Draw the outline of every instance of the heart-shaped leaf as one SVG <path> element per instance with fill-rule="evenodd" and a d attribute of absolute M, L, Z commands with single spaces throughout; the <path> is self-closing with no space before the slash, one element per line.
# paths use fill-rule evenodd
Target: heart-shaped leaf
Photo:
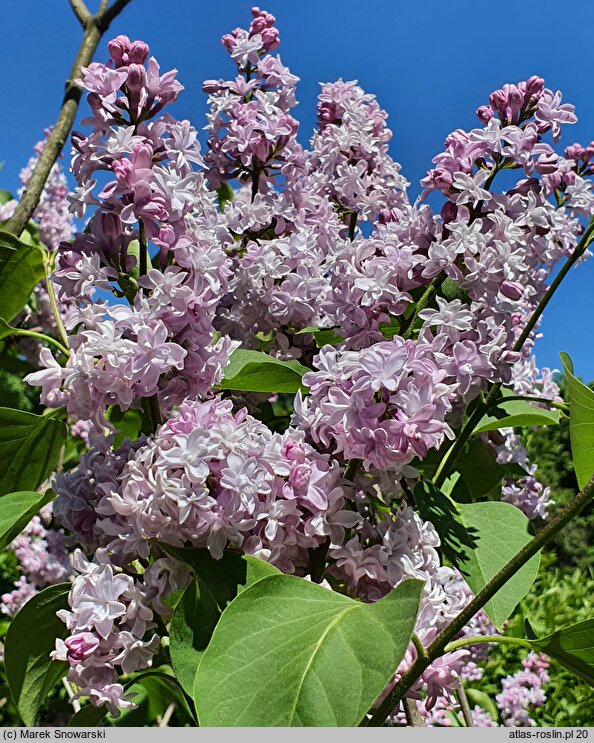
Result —
<path fill-rule="evenodd" d="M 170 648 L 171 662 L 177 679 L 188 695 L 192 696 L 196 670 L 225 607 L 243 590 L 264 577 L 281 574 L 278 570 L 269 564 L 252 556 L 226 552 L 221 560 L 214 560 L 206 550 L 173 548 L 166 545 L 161 545 L 175 558 L 187 564 L 193 569 L 195 577 L 178 602 L 171 621 L 170 634 Z"/>
<path fill-rule="evenodd" d="M 224 369 L 224 377 L 220 385 L 222 389 L 253 392 L 286 393 L 296 393 L 302 386 L 302 376 L 310 370 L 296 361 L 281 361 L 262 352 L 238 349 L 232 353 L 229 363 Z"/>
<path fill-rule="evenodd" d="M 566 353 L 560 353 L 568 383 L 568 391 L 570 407 L 570 418 L 569 422 L 571 447 L 574 467 L 579 486 L 583 488 L 594 474 L 594 392 L 573 375 L 573 362 Z"/>
<path fill-rule="evenodd" d="M 365 604 L 294 576 L 278 575 L 262 579 L 241 593 L 224 611 L 196 673 L 194 695 L 199 721 L 202 726 L 356 726 L 380 695 L 404 656 L 416 621 L 423 583 L 413 580 L 406 581 L 377 603 Z"/>
<path fill-rule="evenodd" d="M 295 333 L 296 335 L 309 334 L 313 335 L 317 348 L 321 348 L 326 345 L 337 345 L 343 342 L 344 338 L 337 333 L 335 328 L 318 328 L 315 326 L 309 326 L 302 329 Z"/>
<path fill-rule="evenodd" d="M 498 463 L 492 451 L 478 438 L 471 438 L 466 444 L 455 465 L 456 470 L 449 493 L 456 502 L 467 503 L 488 499 L 500 500 L 502 481 L 507 478 L 518 478 L 527 474 L 518 463 Z"/>
<path fill-rule="evenodd" d="M 464 520 L 462 513 L 463 506 L 454 502 L 451 498 L 430 482 L 420 481 L 414 489 L 414 498 L 419 514 L 423 520 L 431 522 L 435 527 L 440 537 L 442 553 L 456 566 L 463 563 L 467 558 L 467 553 L 477 546 L 477 535 L 476 530 L 470 529 Z"/>
<path fill-rule="evenodd" d="M 55 647 L 56 638 L 65 638 L 68 634 L 67 626 L 55 615 L 58 610 L 68 608 L 67 598 L 71 587 L 70 583 L 61 583 L 45 588 L 30 599 L 12 620 L 6 636 L 5 647 L 5 668 L 7 680 L 12 696 L 23 722 L 28 726 L 34 726 L 39 709 L 55 682 L 66 674 L 69 664 L 50 660 L 49 654 Z"/>

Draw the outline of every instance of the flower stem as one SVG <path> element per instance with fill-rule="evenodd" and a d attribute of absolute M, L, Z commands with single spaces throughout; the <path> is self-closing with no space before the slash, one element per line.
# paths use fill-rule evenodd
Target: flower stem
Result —
<path fill-rule="evenodd" d="M 84 35 L 68 79 L 60 112 L 36 164 L 22 196 L 13 214 L 3 229 L 18 237 L 24 231 L 38 204 L 44 187 L 52 169 L 62 150 L 74 122 L 83 90 L 74 83 L 81 75 L 81 67 L 86 67 L 91 61 L 102 36 L 108 28 L 110 23 L 131 0 L 116 0 L 111 7 L 102 9 L 96 16 L 88 18 L 83 14 Z M 73 8 L 79 17 L 83 3 L 75 2 Z"/>
<path fill-rule="evenodd" d="M 447 626 L 427 649 L 425 659 L 419 656 L 401 677 L 394 688 L 368 720 L 361 723 L 366 726 L 381 726 L 387 717 L 432 661 L 449 651 L 455 643 L 449 644 L 468 622 L 525 564 L 563 529 L 590 501 L 594 493 L 594 474 L 587 484 L 567 505 L 564 509 L 541 530 L 530 542 L 507 563 Z M 507 638 L 511 640 L 519 638 Z"/>
<path fill-rule="evenodd" d="M 427 656 L 425 649 L 419 637 L 414 633 L 413 634 L 411 639 L 414 646 L 419 657 L 426 658 Z"/>
<path fill-rule="evenodd" d="M 10 328 L 10 334 L 6 329 L 2 332 L 3 337 L 14 336 L 24 336 L 31 337 L 55 346 L 57 348 L 67 357 L 69 356 L 69 350 L 58 341 L 52 337 L 44 334 L 29 330 L 18 328 Z"/>
<path fill-rule="evenodd" d="M 567 413 L 569 410 L 569 405 L 565 403 L 556 401 L 548 398 L 544 398 L 536 396 L 518 395 L 510 395 L 505 397 L 502 401 L 498 401 L 493 407 L 497 407 L 501 402 L 520 401 L 528 401 L 540 403 L 552 408 L 558 409 Z"/>
<path fill-rule="evenodd" d="M 362 459 L 352 459 L 348 461 L 345 469 L 344 474 L 345 479 L 353 481 L 362 463 Z"/>
<path fill-rule="evenodd" d="M 349 220 L 348 235 L 350 241 L 352 242 L 355 238 L 355 234 L 357 223 L 358 215 L 358 211 L 353 211 L 355 212 L 351 212 Z"/>
<path fill-rule="evenodd" d="M 65 349 L 68 349 L 69 345 L 68 335 L 65 329 L 58 305 L 54 287 L 50 275 L 50 270 L 53 266 L 54 255 L 44 254 L 44 263 L 45 283 L 51 310 L 54 318 L 59 336 Z M 66 355 L 69 356 L 69 351 L 66 351 Z"/>
<path fill-rule="evenodd" d="M 404 711 L 408 726 L 415 727 L 424 727 L 424 721 L 419 711 L 415 700 L 409 699 L 404 699 L 403 701 Z"/>
<path fill-rule="evenodd" d="M 414 323 L 420 312 L 428 306 L 436 295 L 446 278 L 446 274 L 442 273 L 431 282 L 416 304 L 414 311 L 407 323 L 403 322 L 400 330 L 402 338 L 406 340 L 410 339 L 414 331 Z"/>
<path fill-rule="evenodd" d="M 464 686 L 460 679 L 460 686 L 454 691 L 458 699 L 463 716 L 465 722 L 467 727 L 474 727 L 474 722 L 473 720 L 469 702 Z"/>
<path fill-rule="evenodd" d="M 139 221 L 139 276 L 144 276 L 147 272 L 147 267 L 148 263 L 147 261 L 148 245 L 145 226 L 143 221 L 141 218 Z"/>

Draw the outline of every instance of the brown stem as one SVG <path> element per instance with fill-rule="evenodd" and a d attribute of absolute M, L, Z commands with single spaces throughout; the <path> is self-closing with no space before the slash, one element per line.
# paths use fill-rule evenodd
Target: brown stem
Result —
<path fill-rule="evenodd" d="M 131 0 L 117 0 L 109 8 L 84 21 L 84 35 L 68 79 L 60 112 L 26 187 L 13 215 L 3 229 L 16 236 L 20 236 L 31 218 L 39 202 L 44 187 L 52 169 L 62 150 L 74 122 L 82 92 L 75 82 L 81 75 L 81 67 L 87 66 L 91 61 L 101 38 L 113 20 Z M 81 16 L 82 3 L 75 0 L 71 0 L 71 5 L 82 24 Z M 83 12 L 82 18 L 86 18 Z"/>
<path fill-rule="evenodd" d="M 414 700 L 406 698 L 402 701 L 407 722 L 409 726 L 418 727 L 424 727 L 425 725 L 422 717 Z"/>

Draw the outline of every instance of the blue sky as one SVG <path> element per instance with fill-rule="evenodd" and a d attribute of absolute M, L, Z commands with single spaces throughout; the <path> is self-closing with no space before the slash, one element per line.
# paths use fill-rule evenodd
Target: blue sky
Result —
<path fill-rule="evenodd" d="M 575 105 L 579 124 L 567 128 L 562 144 L 578 141 L 585 144 L 594 139 L 594 106 L 590 34 L 594 19 L 594 4 L 589 0 L 573 0 L 569 4 L 551 0 L 523 0 L 514 4 L 480 3 L 475 0 L 426 0 L 414 3 L 397 0 L 271 0 L 261 6 L 275 14 L 281 33 L 280 58 L 301 78 L 296 115 L 301 121 L 301 140 L 306 144 L 314 125 L 318 83 L 338 79 L 357 79 L 366 90 L 377 95 L 393 131 L 392 153 L 411 184 L 411 196 L 418 193 L 418 183 L 451 130 L 476 126 L 475 109 L 488 100 L 489 92 L 507 82 L 516 82 L 536 73 L 545 78 L 548 87 L 562 90 L 565 100 Z M 45 128 L 55 120 L 66 78 L 82 34 L 66 0 L 20 0 L 16 3 L 3 2 L 0 29 L 0 55 L 3 71 L 0 129 L 0 188 L 17 189 L 19 171 Z M 147 41 L 163 70 L 178 67 L 180 80 L 186 87 L 172 114 L 190 119 L 198 129 L 203 126 L 206 106 L 200 83 L 207 78 L 229 77 L 234 70 L 220 42 L 221 34 L 249 23 L 251 3 L 247 0 L 168 0 L 135 0 L 112 25 L 95 58 L 106 58 L 105 39 L 121 33 Z M 559 367 L 558 351 L 565 350 L 573 357 L 577 373 L 588 379 L 594 378 L 594 259 L 573 270 L 556 297 L 541 327 L 544 337 L 536 343 L 539 366 Z M 99 0 L 88 0 L 92 10 Z"/>

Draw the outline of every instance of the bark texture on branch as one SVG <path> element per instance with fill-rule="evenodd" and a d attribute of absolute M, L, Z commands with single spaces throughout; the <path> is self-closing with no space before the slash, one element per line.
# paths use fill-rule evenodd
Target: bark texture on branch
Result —
<path fill-rule="evenodd" d="M 26 227 L 38 204 L 43 190 L 53 166 L 58 159 L 73 125 L 82 93 L 81 89 L 73 82 L 81 77 L 81 67 L 85 67 L 91 62 L 100 40 L 114 18 L 129 4 L 132 0 L 116 0 L 111 6 L 92 17 L 81 0 L 71 0 L 71 6 L 84 28 L 84 35 L 65 87 L 65 92 L 60 112 L 26 187 L 13 215 L 3 229 L 18 237 Z"/>

